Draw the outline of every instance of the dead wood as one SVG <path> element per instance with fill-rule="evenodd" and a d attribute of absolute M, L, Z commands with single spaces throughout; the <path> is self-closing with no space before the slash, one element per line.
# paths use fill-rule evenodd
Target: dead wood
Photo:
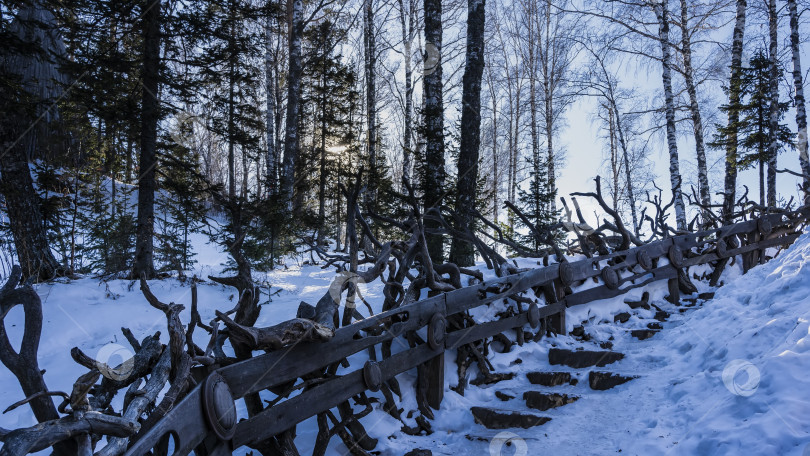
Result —
<path fill-rule="evenodd" d="M 240 325 L 218 310 L 215 315 L 220 318 L 229 330 L 228 335 L 233 345 L 242 345 L 252 350 L 265 350 L 270 351 L 277 350 L 294 343 L 310 341 L 327 341 L 334 335 L 334 330 L 307 319 L 297 318 L 280 323 L 271 327 L 257 328 Z"/>

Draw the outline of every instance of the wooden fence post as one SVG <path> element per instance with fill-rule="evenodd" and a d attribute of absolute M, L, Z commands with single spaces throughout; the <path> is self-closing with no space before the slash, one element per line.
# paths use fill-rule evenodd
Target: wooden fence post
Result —
<path fill-rule="evenodd" d="M 565 297 L 564 287 L 558 277 L 554 281 L 543 287 L 544 294 L 547 305 L 559 302 Z M 564 335 L 566 334 L 565 310 L 563 309 L 557 314 L 552 315 L 548 318 L 550 329 L 557 334 Z"/>
<path fill-rule="evenodd" d="M 677 305 L 680 301 L 680 293 L 679 280 L 676 274 L 676 277 L 668 279 L 668 290 L 669 294 L 666 299 L 671 303 Z"/>

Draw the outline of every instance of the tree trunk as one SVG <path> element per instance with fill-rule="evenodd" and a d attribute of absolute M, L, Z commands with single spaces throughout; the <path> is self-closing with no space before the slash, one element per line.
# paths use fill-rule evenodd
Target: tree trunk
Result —
<path fill-rule="evenodd" d="M 424 210 L 440 206 L 444 195 L 445 173 L 445 149 L 443 124 L 442 63 L 442 0 L 424 0 L 425 36 L 424 72 L 423 89 L 425 98 L 424 115 L 426 148 L 425 153 L 425 164 L 423 188 Z M 430 257 L 435 263 L 441 263 L 443 259 L 443 239 L 441 235 L 432 234 L 427 236 L 427 240 Z M 427 219 L 425 225 L 427 229 L 436 228 L 438 223 Z"/>
<path fill-rule="evenodd" d="M 276 67 L 275 56 L 272 47 L 272 17 L 268 14 L 265 31 L 265 73 L 266 97 L 266 132 L 267 150 L 265 167 L 266 165 L 266 192 L 268 196 L 276 195 L 277 186 L 277 172 L 276 168 L 277 158 L 276 159 L 277 150 L 275 146 L 275 113 L 276 109 L 274 68 Z"/>
<path fill-rule="evenodd" d="M 702 204 L 707 207 L 711 204 L 711 197 L 708 179 L 707 163 L 704 142 L 704 134 L 701 115 L 698 102 L 694 77 L 694 72 L 692 64 L 692 55 L 690 31 L 688 27 L 688 15 L 687 0 L 680 0 L 681 8 L 682 50 L 683 55 L 684 75 L 690 102 L 689 109 L 691 114 L 696 151 L 697 164 L 698 170 L 698 190 L 700 199 Z M 709 222 L 704 216 L 704 223 Z"/>
<path fill-rule="evenodd" d="M 560 56 L 557 52 L 562 45 L 557 42 L 558 36 L 551 37 L 551 15 L 552 7 L 551 0 L 547 0 L 544 13 L 545 21 L 545 31 L 544 50 L 539 54 L 542 64 L 544 91 L 544 110 L 547 153 L 547 176 L 546 191 L 551 196 L 548 209 L 552 217 L 556 217 L 556 177 L 554 147 L 553 141 L 555 112 L 554 97 L 558 89 L 559 80 L 557 78 L 557 65 L 563 63 L 557 60 Z"/>
<path fill-rule="evenodd" d="M 724 224 L 731 223 L 736 199 L 736 185 L 738 154 L 738 144 L 737 125 L 739 121 L 739 107 L 741 96 L 742 68 L 742 57 L 746 16 L 747 0 L 737 0 L 736 20 L 733 35 L 731 65 L 731 73 L 729 85 L 729 97 L 728 126 L 731 127 L 726 139 L 726 162 L 725 166 L 726 172 L 724 186 L 723 211 Z"/>
<path fill-rule="evenodd" d="M 39 199 L 34 188 L 23 145 L 16 133 L 20 132 L 21 128 L 14 128 L 19 121 L 17 112 L 3 110 L 0 114 L 1 129 L 3 138 L 0 143 L 5 153 L 0 154 L 0 189 L 4 195 L 9 224 L 13 236 L 18 259 L 22 268 L 24 277 L 33 277 L 39 280 L 47 280 L 64 273 L 51 251 L 44 227 L 40 210 Z M 8 100 L 13 94 L 5 93 L 3 99 Z"/>
<path fill-rule="evenodd" d="M 625 176 L 627 183 L 628 204 L 630 205 L 631 215 L 633 226 L 633 231 L 636 236 L 639 236 L 640 226 L 635 205 L 636 203 L 633 187 L 633 180 L 631 174 L 629 153 L 624 134 L 624 129 L 621 122 L 621 117 L 614 99 L 611 104 L 615 117 L 616 128 L 620 147 L 622 148 Z M 611 87 L 611 98 L 613 96 Z"/>
<path fill-rule="evenodd" d="M 235 162 L 235 107 L 236 63 L 237 51 L 235 43 L 235 32 L 234 28 L 235 18 L 235 10 L 234 0 L 229 0 L 229 16 L 228 57 L 228 109 L 227 132 L 228 156 L 228 196 L 232 201 L 236 195 Z"/>
<path fill-rule="evenodd" d="M 662 51 L 662 76 L 665 98 L 666 127 L 668 148 L 670 157 L 670 178 L 675 210 L 677 230 L 686 230 L 686 219 L 685 208 L 682 193 L 682 178 L 679 168 L 679 161 L 677 145 L 675 118 L 675 110 L 671 76 L 671 53 L 669 39 L 668 0 L 663 0 L 655 6 L 659 24 L 659 39 Z"/>
<path fill-rule="evenodd" d="M 405 102 L 403 144 L 402 185 L 403 193 L 406 193 L 405 186 L 405 182 L 411 182 L 411 176 L 410 172 L 411 168 L 413 125 L 412 113 L 413 111 L 413 80 L 412 59 L 413 22 L 414 6 L 412 2 L 409 3 L 407 26 L 406 23 L 406 14 L 404 0 L 398 0 L 400 11 L 400 21 L 404 52 L 405 78 Z"/>
<path fill-rule="evenodd" d="M 159 99 L 157 99 L 159 80 L 161 38 L 160 33 L 161 9 L 161 0 L 144 2 L 143 24 L 144 58 L 142 80 L 143 86 L 141 120 L 141 150 L 139 164 L 137 230 L 135 260 L 132 276 L 150 278 L 154 276 L 153 248 L 154 228 L 154 207 L 156 186 L 155 171 L 156 164 L 157 126 L 160 115 Z"/>
<path fill-rule="evenodd" d="M 325 215 L 326 193 L 327 174 L 326 137 L 327 122 L 326 117 L 327 94 L 326 90 L 322 90 L 320 105 L 320 139 L 319 154 L 320 158 L 319 171 L 319 176 L 318 199 L 319 203 L 318 210 L 318 217 L 316 241 L 321 244 L 325 237 Z M 322 85 L 324 89 L 328 86 L 326 84 L 327 60 L 325 55 L 323 60 L 322 77 Z"/>
<path fill-rule="evenodd" d="M 798 129 L 797 147 L 799 154 L 799 160 L 802 171 L 804 177 L 803 182 L 806 191 L 810 190 L 810 160 L 808 154 L 807 120 L 805 102 L 805 98 L 803 88 L 803 77 L 799 45 L 799 37 L 798 22 L 799 16 L 797 8 L 796 0 L 787 0 L 790 18 L 790 38 L 793 66 L 792 76 L 793 76 L 795 90 L 796 122 Z"/>
<path fill-rule="evenodd" d="M 458 172 L 456 211 L 459 216 L 459 229 L 472 229 L 474 222 L 473 216 L 477 195 L 478 165 L 480 142 L 480 127 L 481 123 L 480 96 L 484 62 L 484 46 L 485 0 L 468 0 L 467 37 L 466 60 L 463 78 L 460 146 L 457 166 Z M 455 237 L 451 247 L 450 261 L 460 266 L 474 266 L 474 249 L 472 244 Z"/>
<path fill-rule="evenodd" d="M 376 105 L 376 43 L 374 23 L 374 0 L 364 0 L 364 57 L 366 84 L 367 137 L 368 158 L 369 162 L 368 185 L 365 196 L 365 204 L 373 206 L 376 204 L 376 191 L 379 172 L 377 168 L 377 137 L 376 118 L 377 114 Z"/>
<path fill-rule="evenodd" d="M 488 70 L 488 83 L 492 106 L 492 157 L 493 163 L 492 186 L 492 200 L 493 222 L 497 225 L 499 220 L 498 215 L 499 209 L 498 205 L 499 199 L 499 181 L 500 177 L 499 173 L 498 134 L 498 101 L 494 79 L 492 76 L 492 69 L 491 65 L 486 65 Z"/>
<path fill-rule="evenodd" d="M 288 0 L 288 7 L 290 16 L 288 46 L 289 44 L 289 66 L 287 82 L 288 88 L 284 150 L 284 154 L 282 166 L 281 192 L 287 204 L 287 210 L 298 213 L 298 208 L 293 206 L 293 192 L 295 181 L 295 172 L 298 166 L 299 150 L 299 138 L 298 125 L 302 70 L 302 56 L 301 43 L 303 32 L 303 0 Z"/>
<path fill-rule="evenodd" d="M 779 129 L 779 83 L 778 52 L 777 15 L 776 0 L 769 0 L 768 5 L 769 27 L 769 55 L 770 59 L 769 78 L 769 91 L 770 95 L 769 116 L 769 143 L 767 157 L 767 205 L 774 208 L 776 204 L 776 176 L 777 156 L 779 149 L 778 131 Z"/>

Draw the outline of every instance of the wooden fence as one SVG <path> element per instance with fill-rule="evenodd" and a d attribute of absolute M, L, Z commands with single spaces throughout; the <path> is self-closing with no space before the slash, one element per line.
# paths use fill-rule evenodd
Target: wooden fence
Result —
<path fill-rule="evenodd" d="M 745 271 L 767 260 L 765 249 L 790 245 L 797 239 L 810 216 L 810 207 L 805 207 L 795 212 L 765 215 L 759 218 L 712 230 L 663 239 L 632 249 L 577 261 L 554 264 L 451 291 L 378 314 L 336 330 L 333 338 L 326 342 L 305 342 L 221 368 L 211 373 L 161 420 L 130 447 L 126 455 L 144 455 L 169 434 L 173 437 L 175 454 L 186 454 L 193 450 L 200 454 L 229 454 L 233 449 L 270 438 L 313 416 L 326 411 L 366 391 L 378 391 L 384 382 L 401 373 L 420 366 L 426 375 L 428 404 L 438 410 L 444 393 L 444 352 L 513 329 L 529 326 L 539 332 L 565 333 L 565 311 L 569 307 L 617 296 L 657 281 L 668 280 L 669 300 L 677 302 L 687 268 L 739 256 Z M 342 362 L 348 357 L 364 350 L 376 357 L 376 346 L 426 327 L 426 341 L 379 361 L 369 361 L 361 368 L 308 385 L 299 394 L 280 401 L 249 419 L 237 422 L 234 401 L 249 394 L 294 383 L 300 378 Z M 452 331 L 448 330 L 447 318 L 465 311 L 526 292 L 531 289 L 539 299 L 518 299 L 520 312 L 513 316 Z M 571 287 L 589 280 L 597 282 L 594 287 L 573 293 Z"/>

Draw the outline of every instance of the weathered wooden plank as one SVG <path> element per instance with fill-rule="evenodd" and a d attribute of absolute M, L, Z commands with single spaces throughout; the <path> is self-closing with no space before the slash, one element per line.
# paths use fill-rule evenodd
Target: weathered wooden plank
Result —
<path fill-rule="evenodd" d="M 464 344 L 473 342 L 493 336 L 507 330 L 521 327 L 528 323 L 527 311 L 514 316 L 495 321 L 478 324 L 471 327 L 455 331 L 448 333 L 446 341 L 446 347 L 449 351 L 455 349 Z M 561 303 L 538 307 L 540 319 L 556 314 L 564 310 L 565 306 Z"/>
<path fill-rule="evenodd" d="M 603 285 L 586 290 L 567 296 L 564 301 L 568 307 L 590 303 L 592 301 L 614 297 L 624 294 L 630 290 L 642 287 L 657 281 L 671 278 L 678 276 L 675 268 L 669 265 L 666 265 L 647 272 L 636 274 L 631 277 L 621 279 L 619 288 L 612 290 Z M 639 280 L 650 275 L 652 276 L 640 282 L 626 286 L 622 286 L 634 280 Z"/>
<path fill-rule="evenodd" d="M 778 246 L 786 246 L 791 244 L 797 240 L 801 233 L 791 233 L 784 236 L 762 240 L 755 244 L 744 245 L 738 248 L 728 250 L 726 255 L 720 256 L 715 253 L 707 254 L 698 257 L 686 259 L 684 263 L 687 266 L 693 266 L 699 264 L 704 264 L 718 260 L 722 258 L 727 258 L 748 253 L 752 251 Z"/>
<path fill-rule="evenodd" d="M 126 454 L 128 456 L 138 456 L 146 454 L 156 445 L 160 438 L 171 432 L 175 437 L 175 454 L 186 455 L 204 440 L 208 432 L 208 426 L 205 421 L 201 407 L 202 397 L 201 384 L 198 384 L 187 396 L 174 407 L 170 413 L 161 420 L 144 436 L 130 447 Z"/>
<path fill-rule="evenodd" d="M 427 397 L 428 403 L 433 409 L 438 410 L 443 399 L 445 383 L 444 379 L 445 367 L 445 353 L 443 349 L 440 354 L 427 362 L 428 386 Z"/>
<path fill-rule="evenodd" d="M 265 354 L 221 368 L 217 371 L 225 378 L 235 398 L 239 398 L 251 393 L 289 382 L 303 375 L 329 365 L 369 347 L 392 339 L 406 331 L 419 329 L 428 323 L 434 313 L 444 313 L 444 294 L 382 313 L 337 330 L 334 337 L 330 341 L 301 343 L 279 351 Z M 377 326 L 383 319 L 397 317 L 406 320 L 393 324 L 390 328 L 375 336 L 361 333 L 362 331 Z"/>
<path fill-rule="evenodd" d="M 447 305 L 447 315 L 451 315 L 502 299 L 519 292 L 523 292 L 533 287 L 540 286 L 553 280 L 558 277 L 559 265 L 554 264 L 547 267 L 535 269 L 521 273 L 487 281 L 475 286 L 463 288 L 446 293 Z M 495 287 L 507 287 L 503 292 L 486 296 L 484 290 Z"/>
<path fill-rule="evenodd" d="M 363 370 L 359 369 L 328 381 L 263 411 L 247 420 L 238 423 L 233 441 L 234 448 L 251 443 L 261 441 L 279 433 L 308 418 L 332 408 L 367 389 L 363 376 Z M 437 353 L 425 344 L 397 354 L 379 363 L 381 378 L 385 380 L 436 357 Z"/>

